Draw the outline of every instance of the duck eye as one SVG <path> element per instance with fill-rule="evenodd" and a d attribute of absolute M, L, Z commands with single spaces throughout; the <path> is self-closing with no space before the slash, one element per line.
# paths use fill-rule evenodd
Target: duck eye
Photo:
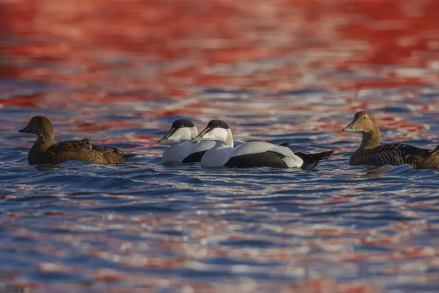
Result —
<path fill-rule="evenodd" d="M 363 119 L 366 119 L 368 117 L 364 116 L 363 115 Z"/>

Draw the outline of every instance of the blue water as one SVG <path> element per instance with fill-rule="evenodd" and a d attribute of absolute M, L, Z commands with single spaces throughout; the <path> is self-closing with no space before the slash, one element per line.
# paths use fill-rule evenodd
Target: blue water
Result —
<path fill-rule="evenodd" d="M 36 95 L 36 107 L 10 106 L 0 108 L 0 282 L 9 286 L 33 288 L 35 292 L 61 291 L 78 292 L 107 292 L 118 289 L 153 288 L 158 292 L 183 292 L 186 285 L 195 290 L 242 292 L 276 290 L 285 285 L 323 280 L 330 292 L 336 292 L 336 284 L 366 284 L 367 288 L 392 292 L 436 292 L 438 287 L 439 201 L 438 173 L 433 170 L 415 170 L 408 166 L 369 168 L 347 166 L 349 155 L 359 144 L 360 136 L 341 134 L 341 128 L 351 122 L 355 111 L 338 111 L 354 93 L 312 89 L 275 93 L 267 100 L 267 93 L 234 91 L 218 88 L 195 88 L 193 99 L 162 98 L 124 102 L 94 103 L 89 101 L 59 98 L 66 92 L 73 91 L 69 86 L 22 80 L 0 80 L 0 87 L 6 89 L 12 84 L 19 86 L 2 92 L 0 103 L 22 95 L 24 91 Z M 335 150 L 334 155 L 313 170 L 239 169 L 206 169 L 196 165 L 162 165 L 159 160 L 163 149 L 154 143 L 166 132 L 173 120 L 183 116 L 193 119 L 201 130 L 210 119 L 218 118 L 229 122 L 237 140 L 262 140 L 276 142 L 290 142 L 292 147 L 308 151 Z M 34 115 L 46 115 L 53 121 L 58 140 L 84 138 L 106 145 L 114 146 L 139 155 L 123 164 L 105 166 L 79 162 L 67 162 L 58 167 L 28 166 L 27 153 L 36 137 L 16 132 Z M 424 131 L 408 132 L 403 129 L 382 129 L 384 142 L 389 142 L 404 134 L 408 143 L 432 149 L 438 144 L 439 112 L 415 110 L 439 99 L 439 87 L 375 89 L 367 97 L 367 102 L 378 117 L 389 116 L 426 127 Z M 193 112 L 190 105 L 204 101 L 208 106 Z M 171 106 L 182 111 L 176 115 L 163 115 Z M 416 99 L 407 100 L 407 90 L 418 92 Z M 302 105 L 311 106 L 309 110 L 291 110 Z"/>

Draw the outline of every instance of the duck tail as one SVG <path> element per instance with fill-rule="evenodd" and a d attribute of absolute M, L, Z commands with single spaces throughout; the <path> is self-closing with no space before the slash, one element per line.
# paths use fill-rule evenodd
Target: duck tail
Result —
<path fill-rule="evenodd" d="M 321 160 L 329 158 L 333 151 L 324 151 L 326 152 L 313 153 L 297 152 L 293 152 L 302 159 L 304 163 L 301 168 L 306 169 L 311 169 L 315 167 L 319 162 Z"/>
<path fill-rule="evenodd" d="M 106 147 L 107 150 L 118 154 L 122 155 L 123 160 L 137 156 L 134 154 L 127 154 L 123 153 L 120 149 L 111 147 Z"/>
<path fill-rule="evenodd" d="M 137 156 L 134 154 L 123 154 L 123 158 L 126 159 L 131 158 Z"/>

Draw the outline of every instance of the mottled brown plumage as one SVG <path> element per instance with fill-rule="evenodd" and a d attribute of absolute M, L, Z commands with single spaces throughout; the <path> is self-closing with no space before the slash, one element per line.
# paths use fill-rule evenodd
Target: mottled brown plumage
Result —
<path fill-rule="evenodd" d="M 400 165 L 407 164 L 411 165 L 415 168 L 439 168 L 439 146 L 433 151 L 399 143 L 380 145 L 380 131 L 378 123 L 372 114 L 366 111 L 361 111 L 356 114 L 354 119 L 348 126 L 343 129 L 344 132 L 362 132 L 362 141 L 360 146 L 351 156 L 349 163 L 351 165 L 370 165 L 374 166 L 393 165 Z"/>
<path fill-rule="evenodd" d="M 48 118 L 41 116 L 35 116 L 30 121 L 26 127 L 18 132 L 25 133 L 32 133 L 38 135 L 37 139 L 31 148 L 28 155 L 28 160 L 29 164 L 59 164 L 66 161 L 72 160 L 93 162 L 99 164 L 107 164 L 120 163 L 133 155 L 121 153 L 118 149 L 91 144 L 88 139 L 63 141 L 55 144 L 54 131 L 52 124 Z"/>

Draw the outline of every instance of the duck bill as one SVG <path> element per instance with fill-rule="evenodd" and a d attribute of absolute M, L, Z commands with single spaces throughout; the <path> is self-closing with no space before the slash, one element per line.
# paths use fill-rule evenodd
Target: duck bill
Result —
<path fill-rule="evenodd" d="M 198 141 L 205 140 L 204 137 L 204 135 L 208 133 L 211 129 L 209 128 L 205 128 L 204 130 L 200 132 L 197 136 L 196 136 L 190 141 Z"/>
<path fill-rule="evenodd" d="M 20 133 L 30 133 L 29 126 L 26 126 L 26 127 L 18 131 Z"/>
<path fill-rule="evenodd" d="M 356 131 L 354 127 L 356 121 L 353 121 L 353 122 L 349 124 L 349 125 L 342 129 L 342 132 L 356 132 Z"/>
<path fill-rule="evenodd" d="M 157 140 L 157 144 L 162 144 L 168 141 L 169 141 L 169 137 L 171 136 L 175 133 L 176 129 L 175 128 L 171 128 L 158 142 Z"/>

